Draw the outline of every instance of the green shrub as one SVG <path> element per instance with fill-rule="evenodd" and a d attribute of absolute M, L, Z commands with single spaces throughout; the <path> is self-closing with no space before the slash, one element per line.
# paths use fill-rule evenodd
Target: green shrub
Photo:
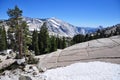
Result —
<path fill-rule="evenodd" d="M 37 64 L 39 61 L 39 59 L 35 58 L 34 55 L 32 55 L 28 56 L 28 58 L 27 63 L 30 64 Z"/>

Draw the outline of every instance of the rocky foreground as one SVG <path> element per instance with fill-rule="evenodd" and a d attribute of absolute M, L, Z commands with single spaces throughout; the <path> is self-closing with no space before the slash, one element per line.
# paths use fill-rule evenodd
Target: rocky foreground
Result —
<path fill-rule="evenodd" d="M 80 43 L 64 49 L 65 50 L 59 50 L 55 52 L 52 53 L 39 56 L 35 56 L 35 58 L 39 58 L 39 63 L 34 65 L 27 65 L 23 68 L 20 67 L 16 69 L 12 70 L 6 70 L 2 73 L 0 75 L 0 80 L 120 80 L 120 36 L 115 36 L 108 38 L 104 38 L 90 41 L 82 43 Z M 12 56 L 9 57 L 5 55 L 4 56 L 0 55 L 1 62 L 0 63 L 0 69 L 4 68 L 9 65 L 15 62 L 16 60 L 11 57 Z M 93 62 L 95 61 L 100 61 L 98 62 Z"/>
<path fill-rule="evenodd" d="M 34 66 L 28 69 L 27 70 L 27 66 L 25 70 L 25 71 L 20 70 L 22 69 L 18 69 L 11 71 L 6 71 L 0 76 L 0 80 L 120 80 L 120 65 L 116 64 L 101 62 L 100 62 L 96 61 L 98 62 L 93 62 L 79 63 L 81 62 L 73 64 L 69 66 L 57 68 L 55 69 L 51 69 L 46 71 L 42 73 L 37 73 L 38 69 Z M 30 64 L 29 66 L 31 66 Z"/>

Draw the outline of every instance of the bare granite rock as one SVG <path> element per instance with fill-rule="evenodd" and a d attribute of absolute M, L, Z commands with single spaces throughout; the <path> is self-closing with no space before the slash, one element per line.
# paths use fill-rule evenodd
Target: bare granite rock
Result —
<path fill-rule="evenodd" d="M 120 36 L 113 36 L 109 38 L 105 38 L 97 39 L 85 42 L 76 44 L 72 46 L 66 48 L 60 51 L 59 50 L 55 52 L 48 54 L 47 54 L 40 56 L 40 60 L 38 66 L 39 70 L 44 71 L 45 68 L 45 70 L 53 68 L 62 67 L 78 62 L 84 62 L 99 61 L 108 62 L 120 64 Z"/>

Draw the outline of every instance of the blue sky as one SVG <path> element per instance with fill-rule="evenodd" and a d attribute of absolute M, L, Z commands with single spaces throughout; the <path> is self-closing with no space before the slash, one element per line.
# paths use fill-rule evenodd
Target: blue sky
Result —
<path fill-rule="evenodd" d="M 120 23 L 120 0 L 0 0 L 0 19 L 8 19 L 8 17 L 6 11 L 9 9 L 7 8 L 12 8 L 16 5 L 18 5 L 19 8 L 23 10 L 23 16 L 35 18 L 46 18 L 55 17 L 60 19 L 77 26 L 92 27 L 99 27 L 97 26 L 101 25 L 105 27 L 110 26 L 115 24 Z"/>

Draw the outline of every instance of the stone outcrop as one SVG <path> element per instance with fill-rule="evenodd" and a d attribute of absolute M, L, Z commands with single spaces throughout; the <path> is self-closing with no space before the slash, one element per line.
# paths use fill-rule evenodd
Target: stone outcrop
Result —
<path fill-rule="evenodd" d="M 38 65 L 40 69 L 42 68 L 47 70 L 48 69 L 59 67 L 63 67 L 77 62 L 85 62 L 96 61 L 100 61 L 114 63 L 120 64 L 120 36 L 112 36 L 114 37 L 107 38 L 103 38 L 89 41 L 77 44 L 74 45 L 64 49 L 65 50 L 59 50 L 55 52 L 48 54 L 40 56 L 40 60 L 39 65 Z"/>

